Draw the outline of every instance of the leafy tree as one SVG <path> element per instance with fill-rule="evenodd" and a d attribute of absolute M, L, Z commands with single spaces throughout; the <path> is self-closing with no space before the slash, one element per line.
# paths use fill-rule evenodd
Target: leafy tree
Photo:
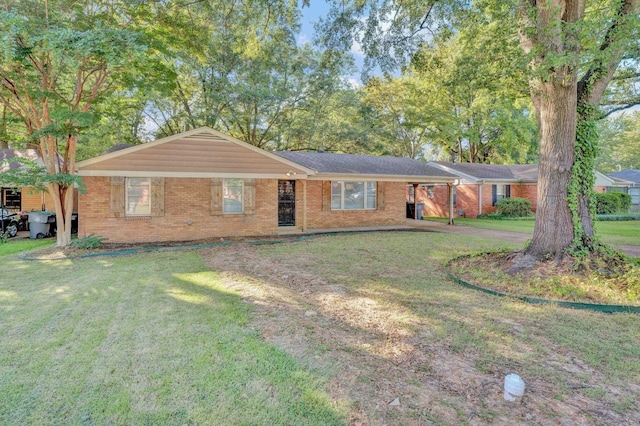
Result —
<path fill-rule="evenodd" d="M 598 126 L 599 142 L 598 141 L 599 151 L 596 161 L 596 169 L 604 173 L 609 173 L 626 169 L 640 169 L 640 122 L 640 112 L 633 112 L 635 113 L 621 115 L 610 119 L 601 121 Z"/>
<path fill-rule="evenodd" d="M 593 186 L 593 169 L 597 144 L 594 122 L 600 115 L 598 108 L 619 64 L 634 64 L 633 55 L 638 53 L 639 0 L 607 0 L 586 2 L 582 0 L 454 1 L 418 1 L 372 0 L 334 4 L 324 41 L 332 45 L 349 46 L 354 39 L 364 44 L 364 50 L 371 57 L 382 57 L 381 65 L 395 64 L 387 56 L 403 59 L 414 50 L 417 43 L 428 41 L 433 35 L 447 32 L 456 25 L 460 28 L 476 25 L 474 15 L 490 16 L 489 23 L 496 23 L 495 40 L 498 45 L 518 37 L 522 48 L 528 59 L 528 80 L 540 137 L 538 195 L 536 223 L 533 238 L 526 252 L 536 257 L 559 256 L 567 252 L 585 254 L 600 248 L 593 234 L 591 193 Z M 509 63 L 510 55 L 506 55 L 505 64 Z"/>
<path fill-rule="evenodd" d="M 551 2 L 530 2 L 522 0 L 520 4 L 521 30 L 521 44 L 531 59 L 531 91 L 540 130 L 540 152 L 537 215 L 533 238 L 527 252 L 538 257 L 550 255 L 559 256 L 571 249 L 573 253 L 587 253 L 598 249 L 600 245 L 594 237 L 592 195 L 594 180 L 593 172 L 597 150 L 597 135 L 594 122 L 598 117 L 598 105 L 620 62 L 638 40 L 640 2 L 636 0 L 614 0 L 607 2 L 587 2 L 570 0 Z"/>
<path fill-rule="evenodd" d="M 166 136 L 186 129 L 206 125 L 223 131 L 258 147 L 272 147 L 280 143 L 284 133 L 294 125 L 299 111 L 309 108 L 312 98 L 321 97 L 336 90 L 340 84 L 339 74 L 346 64 L 344 55 L 329 52 L 322 54 L 308 45 L 299 45 L 295 39 L 299 29 L 300 12 L 295 3 L 282 0 L 267 2 L 254 0 L 192 2 L 180 8 L 167 8 L 159 14 L 173 32 L 172 49 L 167 50 L 167 61 L 172 64 L 176 78 L 169 97 L 162 93 L 152 99 L 152 107 L 146 110 L 148 117 L 158 126 L 158 136 Z"/>
<path fill-rule="evenodd" d="M 428 143 L 428 114 L 432 111 L 422 104 L 423 96 L 419 87 L 420 81 L 406 77 L 394 78 L 388 77 L 384 79 L 378 78 L 370 78 L 364 89 L 365 95 L 364 102 L 371 110 L 377 124 L 374 128 L 374 133 L 382 142 L 386 148 L 386 154 L 416 159 L 422 157 L 423 146 Z"/>
<path fill-rule="evenodd" d="M 431 112 L 430 127 L 436 143 L 441 144 L 457 161 L 476 163 L 524 162 L 535 159 L 536 141 L 535 123 L 529 118 L 531 107 L 525 93 L 527 85 L 522 72 L 516 67 L 506 67 L 503 60 L 494 60 L 499 52 L 491 52 L 491 33 L 494 27 L 473 25 L 424 45 L 412 59 L 411 71 L 422 83 L 423 91 L 423 108 Z M 516 63 L 522 58 L 518 51 L 511 47 L 502 46 L 502 55 L 511 54 L 517 57 L 512 61 Z"/>
<path fill-rule="evenodd" d="M 0 15 L 0 30 L 3 34 L 0 56 L 0 103 L 5 106 L 23 123 L 30 138 L 35 142 L 43 158 L 46 174 L 43 179 L 54 202 L 58 229 L 57 244 L 64 247 L 70 243 L 70 237 L 75 161 L 79 134 L 92 123 L 91 107 L 110 91 L 117 77 L 123 77 L 143 48 L 136 33 L 124 28 L 126 24 L 120 20 L 126 15 L 119 3 L 107 2 L 60 0 L 46 2 L 22 0 L 4 2 Z"/>

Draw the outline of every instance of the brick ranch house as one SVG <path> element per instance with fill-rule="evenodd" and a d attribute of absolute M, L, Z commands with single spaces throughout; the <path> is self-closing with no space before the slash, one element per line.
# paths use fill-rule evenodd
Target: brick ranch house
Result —
<path fill-rule="evenodd" d="M 430 162 L 429 165 L 460 177 L 453 187 L 453 216 L 458 217 L 468 217 L 473 218 L 496 211 L 495 204 L 499 199 L 512 197 L 524 198 L 531 201 L 533 212 L 536 208 L 538 169 L 538 164 L 514 165 L 501 165 L 466 163 L 436 162 Z M 423 203 L 423 216 L 447 217 L 449 213 L 449 194 L 451 190 L 445 185 L 431 184 L 408 185 L 406 195 L 407 203 Z M 599 172 L 595 171 L 596 176 L 595 189 L 598 190 L 610 184 L 611 179 Z"/>
<path fill-rule="evenodd" d="M 452 184 L 457 177 L 445 170 L 406 158 L 319 153 L 285 152 L 267 152 L 209 128 L 204 127 L 140 145 L 132 146 L 77 163 L 77 172 L 84 180 L 88 192 L 79 196 L 79 236 L 96 234 L 115 242 L 189 241 L 222 237 L 267 236 L 329 228 L 396 225 L 405 225 L 405 189 L 408 184 Z"/>

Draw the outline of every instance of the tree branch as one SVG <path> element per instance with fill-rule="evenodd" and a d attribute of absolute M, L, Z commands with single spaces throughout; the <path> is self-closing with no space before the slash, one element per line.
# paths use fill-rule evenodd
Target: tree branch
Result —
<path fill-rule="evenodd" d="M 624 54 L 625 49 L 617 44 L 617 40 L 625 38 L 618 35 L 626 29 L 624 23 L 625 19 L 632 16 L 637 13 L 640 7 L 640 0 L 624 0 L 620 4 L 602 42 L 599 51 L 603 56 L 607 53 L 608 60 L 596 60 L 578 83 L 578 103 L 583 104 L 598 105 L 604 92 Z"/>

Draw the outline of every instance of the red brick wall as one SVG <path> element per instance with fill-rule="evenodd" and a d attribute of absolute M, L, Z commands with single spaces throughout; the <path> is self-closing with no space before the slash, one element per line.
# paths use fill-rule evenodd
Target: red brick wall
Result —
<path fill-rule="evenodd" d="M 404 225 L 406 213 L 406 203 L 405 199 L 406 183 L 386 182 L 378 182 L 378 188 L 384 187 L 385 210 L 359 210 L 323 211 L 322 204 L 322 181 L 307 181 L 307 225 L 309 229 L 370 226 L 385 225 Z"/>
<path fill-rule="evenodd" d="M 209 179 L 197 179 L 165 178 L 164 217 L 133 217 L 115 218 L 110 216 L 110 177 L 83 177 L 88 191 L 79 196 L 79 236 L 83 237 L 92 233 L 107 238 L 109 242 L 135 242 L 186 241 L 224 237 L 277 235 L 278 231 L 277 216 L 277 180 L 256 179 L 256 215 L 233 215 L 211 216 L 210 211 L 211 188 Z M 385 193 L 385 210 L 341 211 L 322 211 L 322 181 L 298 181 L 296 188 L 296 227 L 301 228 L 304 223 L 304 185 L 307 185 L 307 229 L 405 224 L 405 183 L 381 182 Z"/>
<path fill-rule="evenodd" d="M 425 204 L 423 215 L 425 216 L 448 217 L 448 190 L 446 185 L 436 185 L 434 188 L 434 195 L 431 199 L 427 195 L 427 189 L 419 186 L 417 190 L 417 202 Z M 458 217 L 461 216 L 474 218 L 479 215 L 478 206 L 478 185 L 472 184 L 468 185 L 460 185 L 456 187 L 456 203 L 454 206 L 454 216 Z M 532 202 L 532 208 L 535 212 L 536 205 L 537 185 L 533 184 L 524 184 L 520 185 L 511 185 L 510 197 L 515 197 L 526 198 Z M 482 187 L 482 214 L 486 214 L 495 212 L 495 206 L 492 205 L 492 184 L 484 184 Z M 407 190 L 405 199 L 409 200 L 408 190 Z"/>
<path fill-rule="evenodd" d="M 418 186 L 416 193 L 416 201 L 419 203 L 424 203 L 423 216 L 448 217 L 448 187 L 445 185 L 433 185 L 433 197 L 428 197 L 428 192 L 427 187 Z M 408 193 L 407 195 L 407 201 L 409 200 Z"/>
<path fill-rule="evenodd" d="M 87 192 L 79 197 L 79 237 L 92 233 L 108 238 L 109 242 L 129 242 L 186 241 L 221 237 L 271 235 L 277 234 L 277 180 L 256 180 L 256 215 L 233 215 L 211 216 L 210 211 L 211 188 L 209 179 L 191 179 L 165 178 L 165 214 L 161 217 L 134 217 L 116 218 L 110 217 L 110 177 L 83 177 L 87 187 Z"/>
<path fill-rule="evenodd" d="M 537 184 L 524 184 L 520 185 L 511 185 L 511 197 L 516 197 L 528 199 L 532 205 L 532 209 L 535 213 L 537 206 Z"/>

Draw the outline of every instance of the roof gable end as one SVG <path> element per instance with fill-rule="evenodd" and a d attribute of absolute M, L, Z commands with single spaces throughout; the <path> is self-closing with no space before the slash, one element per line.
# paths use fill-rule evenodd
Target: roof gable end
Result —
<path fill-rule="evenodd" d="M 119 150 L 77 163 L 76 169 L 80 175 L 107 176 L 111 175 L 140 176 L 210 177 L 232 177 L 236 176 L 272 178 L 292 174 L 303 176 L 313 172 L 313 171 L 295 163 L 207 127 L 203 127 L 171 136 L 151 142 Z"/>

